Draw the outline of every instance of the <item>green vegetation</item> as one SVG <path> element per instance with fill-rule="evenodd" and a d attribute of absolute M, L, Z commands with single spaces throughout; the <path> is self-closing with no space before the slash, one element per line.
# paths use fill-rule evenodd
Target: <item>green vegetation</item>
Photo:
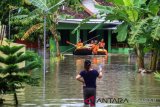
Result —
<path fill-rule="evenodd" d="M 9 19 L 9 12 L 10 14 L 13 10 L 17 9 L 22 6 L 26 6 L 30 5 L 28 1 L 29 0 L 1 0 L 0 5 L 0 20 L 2 24 L 6 24 L 7 26 Z"/>
<path fill-rule="evenodd" d="M 121 42 L 127 40 L 128 40 L 128 44 L 134 49 L 137 56 L 137 61 L 138 67 L 139 69 L 143 69 L 145 68 L 144 63 L 144 54 L 151 51 L 153 52 L 152 57 L 151 63 L 149 69 L 153 71 L 156 69 L 157 57 L 159 52 L 160 44 L 159 45 L 160 39 L 160 18 L 158 15 L 160 5 L 159 0 L 149 0 L 151 1 L 143 0 L 110 0 L 108 1 L 113 3 L 113 5 L 112 7 L 108 6 L 102 6 L 98 5 L 97 8 L 98 8 L 102 11 L 101 12 L 102 15 L 107 14 L 105 19 L 113 21 L 114 20 L 118 20 L 123 22 L 122 24 L 118 26 L 116 32 L 118 33 L 117 38 L 117 40 Z"/>
<path fill-rule="evenodd" d="M 44 16 L 46 16 L 47 23 L 46 26 L 47 24 L 46 28 L 47 26 L 47 31 L 50 31 L 51 32 L 56 43 L 57 55 L 58 56 L 60 56 L 60 53 L 59 42 L 58 42 L 60 37 L 59 36 L 56 28 L 58 21 L 59 14 L 58 11 L 59 5 L 61 5 L 63 1 L 59 0 L 51 1 L 47 1 L 47 2 L 39 0 L 37 1 L 31 0 L 32 6 L 33 4 L 36 8 L 28 15 L 23 17 L 23 16 L 22 14 L 23 19 L 22 17 L 22 22 L 27 21 L 31 20 L 29 21 L 33 22 L 33 21 L 36 23 L 32 23 L 32 27 L 31 25 L 29 29 L 28 27 L 28 29 L 24 34 L 22 38 L 23 40 L 27 38 L 34 32 L 40 30 L 44 30 L 42 29 L 43 27 L 43 22 L 42 24 Z M 17 19 L 21 18 L 21 15 L 17 16 L 16 17 Z M 34 21 L 34 19 L 36 19 L 37 17 L 38 21 Z"/>
<path fill-rule="evenodd" d="M 30 12 L 34 9 L 36 8 L 28 1 L 30 0 L 13 0 L 15 1 L 7 0 L 2 0 L 0 3 L 0 16 L 3 16 L 1 17 L 0 18 L 1 23 L 5 25 L 10 26 L 10 35 L 6 35 L 9 36 L 11 35 L 11 39 L 20 39 L 24 34 L 27 29 L 29 29 L 29 27 L 38 21 L 40 21 L 40 19 L 35 17 L 34 17 L 27 18 L 31 20 L 25 20 L 25 17 L 29 16 Z M 37 40 L 38 37 L 36 36 L 32 36 L 27 40 L 29 41 L 33 41 Z M 42 32 L 40 31 L 38 31 L 32 34 L 33 35 L 38 35 Z"/>
<path fill-rule="evenodd" d="M 11 46 L 9 42 L 9 45 L 3 46 L 2 44 L 0 47 L 0 52 L 2 52 L 1 56 L 0 57 L 0 64 L 1 62 L 0 69 L 0 94 L 14 94 L 14 98 L 16 106 L 18 103 L 17 94 L 17 89 L 20 89 L 25 87 L 25 84 L 28 84 L 33 86 L 37 86 L 39 82 L 38 83 L 39 78 L 38 77 L 34 77 L 28 73 L 33 69 L 41 67 L 41 62 L 40 64 L 39 59 L 33 52 L 29 52 L 19 51 L 24 47 L 22 46 Z M 22 63 L 21 64 L 21 65 L 18 64 Z"/>
<path fill-rule="evenodd" d="M 160 81 L 160 73 L 158 72 L 153 73 L 155 74 L 155 78 Z"/>
<path fill-rule="evenodd" d="M 73 19 L 73 16 L 68 15 L 59 13 L 59 9 L 62 8 L 62 4 L 64 6 L 71 7 L 74 11 L 78 12 L 83 10 L 80 3 L 82 1 L 78 0 L 71 0 L 67 1 L 55 0 L 47 0 L 47 2 L 44 1 L 46 0 L 40 0 L 36 1 L 32 0 L 15 0 L 17 1 L 2 0 L 0 9 L 1 7 L 0 15 L 2 16 L 0 20 L 2 21 L 2 24 L 9 25 L 11 30 L 10 31 L 11 39 L 17 40 L 18 39 L 26 40 L 31 42 L 44 39 L 43 38 L 43 27 L 44 15 L 46 15 L 47 19 L 47 32 L 51 33 L 52 34 L 54 39 L 56 42 L 57 56 L 61 55 L 60 54 L 59 44 L 58 41 L 60 37 L 61 36 L 57 34 L 57 29 L 56 29 L 58 22 L 59 19 L 63 19 L 65 18 L 72 17 Z M 44 11 L 47 11 L 45 14 Z M 49 8 L 54 7 L 51 9 Z M 10 20 L 10 24 L 9 23 Z"/>
<path fill-rule="evenodd" d="M 70 7 L 77 12 L 82 11 L 83 11 L 83 7 L 81 5 L 81 0 L 68 0 L 65 2 L 66 6 Z"/>
<path fill-rule="evenodd" d="M 37 16 L 34 11 L 30 10 L 28 9 L 30 8 L 21 7 L 19 12 L 15 12 L 14 15 L 12 15 L 10 22 L 11 20 L 11 33 L 12 39 L 17 40 L 15 39 L 20 39 L 26 34 L 24 33 L 28 33 L 30 31 L 26 32 L 26 31 L 31 28 L 37 26 L 35 27 L 40 26 L 36 24 L 38 23 L 42 23 L 43 22 L 43 18 L 41 17 L 37 17 Z M 43 29 L 39 29 L 35 31 L 33 31 L 35 32 L 30 34 L 31 36 L 25 40 L 33 42 L 38 40 L 38 38 L 42 39 L 42 36 L 39 36 L 43 34 Z M 42 27 L 41 25 L 40 27 Z"/>

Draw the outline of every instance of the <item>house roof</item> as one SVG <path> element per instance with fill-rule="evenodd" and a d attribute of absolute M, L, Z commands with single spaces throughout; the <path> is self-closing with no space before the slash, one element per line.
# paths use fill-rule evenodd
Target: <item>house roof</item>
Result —
<path fill-rule="evenodd" d="M 82 23 L 81 29 L 91 29 L 95 27 L 97 25 L 103 22 L 104 22 L 102 26 L 97 29 L 116 29 L 116 26 L 120 24 L 122 24 L 122 22 L 116 20 L 114 21 L 108 21 L 110 20 L 106 21 L 102 19 L 90 19 L 90 20 L 83 24 Z M 63 20 L 59 20 L 59 27 L 60 29 L 62 25 L 64 29 L 66 26 L 66 30 L 68 27 L 68 29 L 72 28 L 70 29 L 74 28 L 73 29 L 85 19 L 67 19 Z"/>
<path fill-rule="evenodd" d="M 105 21 L 104 24 L 117 24 L 118 25 L 122 23 L 123 22 L 116 21 L 118 20 L 112 21 L 108 21 L 110 20 L 106 21 L 102 19 L 91 19 L 87 22 L 85 23 L 103 23 L 101 22 Z M 85 19 L 64 19 L 66 20 L 61 20 L 58 22 L 63 23 L 74 23 L 79 24 L 80 23 Z"/>

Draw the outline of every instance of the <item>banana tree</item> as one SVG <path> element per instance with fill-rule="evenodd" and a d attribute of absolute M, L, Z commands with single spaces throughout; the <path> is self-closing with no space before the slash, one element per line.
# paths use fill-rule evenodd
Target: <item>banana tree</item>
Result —
<path fill-rule="evenodd" d="M 159 12 L 159 7 L 158 0 L 150 0 L 149 2 L 146 0 L 107 0 L 111 2 L 112 2 L 114 6 L 113 7 L 103 6 L 98 5 L 97 8 L 99 8 L 102 14 L 103 13 L 107 14 L 107 15 L 105 19 L 110 20 L 118 20 L 123 22 L 122 24 L 118 26 L 116 32 L 118 33 L 117 38 L 118 41 L 125 41 L 127 38 L 129 43 L 131 47 L 133 47 L 136 52 L 137 56 L 138 69 L 139 68 L 144 68 L 144 50 L 146 46 L 146 41 L 151 38 L 153 40 L 151 37 L 151 34 L 146 33 L 148 29 L 146 29 L 146 26 L 150 27 L 149 26 L 149 24 L 146 24 L 153 18 L 151 17 L 157 16 L 158 10 Z M 155 31 L 152 30 L 150 33 Z"/>
<path fill-rule="evenodd" d="M 42 27 L 41 23 L 43 22 L 43 17 L 37 17 L 38 15 L 33 12 L 32 11 L 34 7 L 30 5 L 28 8 L 24 7 L 19 7 L 21 8 L 19 12 L 15 11 L 11 18 L 10 17 L 10 22 L 12 26 L 11 27 L 11 33 L 12 39 L 16 40 L 18 39 L 20 40 L 24 35 L 26 31 L 26 34 L 34 31 L 35 32 L 30 34 L 30 35 L 34 35 L 34 36 L 29 36 L 31 37 L 27 38 L 27 41 L 31 42 L 35 41 L 33 42 L 37 41 L 38 38 L 42 38 L 43 37 L 37 35 L 41 35 L 43 33 L 43 29 L 41 29 L 39 28 L 43 28 Z M 39 29 L 40 30 L 37 30 L 35 29 Z M 28 30 L 29 29 L 31 30 Z M 35 35 L 36 34 L 36 37 Z"/>
<path fill-rule="evenodd" d="M 35 0 L 37 1 L 33 0 L 30 0 L 30 1 L 32 4 L 33 5 L 37 7 L 32 13 L 31 15 L 36 14 L 38 18 L 39 17 L 43 19 L 44 16 L 46 17 L 47 21 L 45 22 L 47 22 L 46 26 L 47 24 L 47 29 L 51 31 L 52 34 L 54 39 L 55 39 L 57 51 L 57 56 L 60 56 L 59 40 L 58 37 L 59 39 L 58 35 L 59 36 L 57 33 L 57 29 L 56 29 L 58 22 L 58 14 L 59 16 L 58 10 L 59 6 L 63 3 L 64 0 Z M 30 34 L 37 30 L 42 28 L 43 27 L 43 23 L 39 22 L 41 23 L 36 23 L 38 24 L 34 25 L 29 29 L 28 29 L 22 38 L 23 40 L 29 37 Z M 43 17 L 41 17 L 42 15 Z M 26 19 L 27 21 L 27 18 Z"/>

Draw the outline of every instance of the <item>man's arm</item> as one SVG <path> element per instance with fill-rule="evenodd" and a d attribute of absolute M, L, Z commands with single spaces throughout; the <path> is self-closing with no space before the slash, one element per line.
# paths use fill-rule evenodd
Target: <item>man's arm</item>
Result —
<path fill-rule="evenodd" d="M 102 72 L 102 68 L 103 67 L 99 66 L 99 73 L 98 78 L 102 78 L 103 73 Z"/>
<path fill-rule="evenodd" d="M 98 78 L 102 78 L 102 74 L 103 76 L 102 71 L 100 71 L 98 77 Z"/>
<path fill-rule="evenodd" d="M 76 77 L 76 81 L 77 80 L 83 83 L 84 85 L 84 81 L 81 76 L 81 75 L 78 74 Z"/>

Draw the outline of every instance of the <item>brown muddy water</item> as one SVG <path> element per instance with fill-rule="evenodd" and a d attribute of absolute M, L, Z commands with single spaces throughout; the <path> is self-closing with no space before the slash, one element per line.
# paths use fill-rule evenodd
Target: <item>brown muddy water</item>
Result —
<path fill-rule="evenodd" d="M 83 103 L 82 84 L 74 79 L 78 72 L 83 69 L 83 61 L 86 59 L 90 59 L 92 62 L 92 67 L 98 70 L 98 66 L 101 65 L 103 69 L 103 79 L 97 79 L 97 102 L 96 107 L 160 107 L 160 82 L 155 79 L 153 74 L 141 74 L 136 72 L 136 66 L 134 61 L 130 62 L 127 55 L 109 55 L 108 57 L 102 56 L 83 56 L 65 55 L 63 60 L 55 62 L 51 61 L 47 58 L 47 70 L 45 79 L 43 79 L 43 71 L 41 70 L 35 71 L 31 74 L 38 76 L 37 75 L 41 77 L 40 86 L 36 87 L 30 86 L 26 86 L 26 88 L 22 90 L 18 93 L 19 104 L 18 107 L 83 107 Z M 13 95 L 4 95 L 2 96 L 7 99 L 5 100 L 4 105 L 0 105 L 2 107 L 14 107 L 13 102 Z M 121 103 L 117 100 L 119 99 L 123 100 Z"/>

